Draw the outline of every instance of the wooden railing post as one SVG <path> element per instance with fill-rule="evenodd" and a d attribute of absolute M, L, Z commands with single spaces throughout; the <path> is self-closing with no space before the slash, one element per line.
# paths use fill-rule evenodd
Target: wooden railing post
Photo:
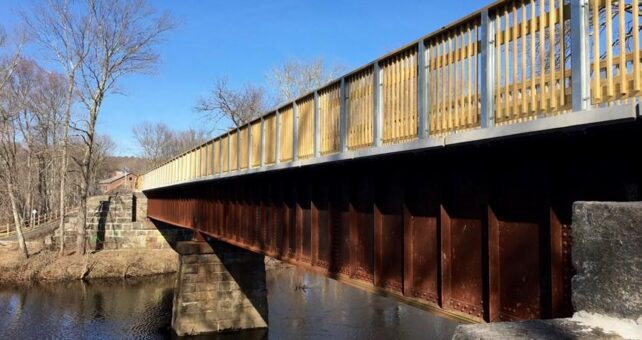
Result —
<path fill-rule="evenodd" d="M 292 115 L 293 119 L 293 132 L 292 137 L 293 135 L 292 141 L 293 149 L 292 160 L 297 162 L 298 158 L 299 136 L 298 137 L 299 131 L 298 127 L 299 117 L 299 113 L 298 106 L 295 100 L 292 103 L 293 107 L 293 111 Z"/>
<path fill-rule="evenodd" d="M 227 136 L 227 147 L 228 151 L 227 154 L 227 158 L 226 163 L 227 161 L 227 169 L 228 175 L 231 171 L 231 141 L 230 134 L 228 131 Z"/>
<path fill-rule="evenodd" d="M 253 160 L 252 143 L 253 139 L 252 138 L 252 126 L 249 122 L 246 127 L 247 131 L 247 144 L 248 142 L 247 149 L 247 170 L 249 171 L 252 167 Z"/>
<path fill-rule="evenodd" d="M 319 98 L 318 91 L 314 91 L 314 135 L 313 133 L 314 138 L 314 157 L 320 157 L 320 103 Z"/>
<path fill-rule="evenodd" d="M 346 78 L 342 77 L 340 83 L 340 143 L 340 152 L 346 152 L 348 148 L 347 140 L 348 116 L 347 103 L 346 96 L 347 98 L 347 93 L 345 79 Z"/>
<path fill-rule="evenodd" d="M 494 19 L 491 18 L 487 8 L 481 12 L 481 46 L 480 50 L 482 75 L 481 73 L 480 95 L 481 99 L 481 127 L 485 128 L 494 126 L 494 83 L 495 75 L 493 71 L 493 66 L 495 62 L 495 51 L 494 46 L 496 42 L 495 35 L 495 30 Z"/>
<path fill-rule="evenodd" d="M 261 130 L 260 139 L 260 169 L 264 168 L 265 164 L 265 121 L 264 116 L 261 116 L 261 127 L 260 132 Z"/>
<path fill-rule="evenodd" d="M 373 145 L 377 147 L 382 145 L 382 131 L 383 127 L 382 102 L 382 95 L 383 73 L 379 65 L 379 61 L 375 61 L 373 67 L 373 136 Z"/>
<path fill-rule="evenodd" d="M 237 145 L 236 149 L 237 157 L 236 171 L 240 171 L 241 167 L 241 159 L 242 155 L 241 150 L 241 135 L 240 128 L 237 127 L 236 130 Z"/>
<path fill-rule="evenodd" d="M 588 42 L 589 38 L 588 23 L 589 8 L 587 0 L 571 0 L 571 43 L 572 97 L 572 107 L 573 111 L 581 111 L 590 108 L 590 79 L 588 51 Z M 596 57 L 596 63 L 600 59 Z"/>
<path fill-rule="evenodd" d="M 276 109 L 275 116 L 276 121 L 276 125 L 275 156 L 275 164 L 280 164 L 281 142 L 281 117 L 280 112 Z"/>
<path fill-rule="evenodd" d="M 428 137 L 428 102 L 428 95 L 427 90 L 428 86 L 427 81 L 427 56 L 425 46 L 425 41 L 421 40 L 418 44 L 417 63 L 418 67 L 417 82 L 418 82 L 417 87 L 418 131 L 418 139 L 424 139 Z"/>

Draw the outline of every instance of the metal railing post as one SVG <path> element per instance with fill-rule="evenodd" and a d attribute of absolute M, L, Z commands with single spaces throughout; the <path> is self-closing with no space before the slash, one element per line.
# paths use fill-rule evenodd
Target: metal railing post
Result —
<path fill-rule="evenodd" d="M 571 67 L 572 73 L 571 77 L 572 93 L 572 107 L 573 111 L 581 111 L 590 108 L 590 79 L 588 51 L 588 42 L 589 38 L 588 21 L 589 9 L 587 0 L 571 0 L 571 29 L 570 33 L 571 37 Z M 562 64 L 561 69 L 565 69 Z"/>
<path fill-rule="evenodd" d="M 427 68 L 425 43 L 422 39 L 418 44 L 417 62 L 418 62 L 417 86 L 418 130 L 418 139 L 424 139 L 428 137 L 428 131 L 427 88 L 427 74 L 426 66 Z"/>
<path fill-rule="evenodd" d="M 314 139 L 314 157 L 320 157 L 320 103 L 319 98 L 318 91 L 314 91 L 314 134 L 313 132 Z"/>
<path fill-rule="evenodd" d="M 495 42 L 495 30 L 494 19 L 491 18 L 487 8 L 481 12 L 481 45 L 480 50 L 482 75 L 481 73 L 480 95 L 481 97 L 481 127 L 484 128 L 494 126 L 494 80 L 495 75 L 493 71 L 493 66 L 495 62 L 495 51 L 494 46 Z"/>
<path fill-rule="evenodd" d="M 383 73 L 380 68 L 379 61 L 375 61 L 373 67 L 373 136 L 373 145 L 377 147 L 382 145 L 382 130 L 383 126 L 382 105 L 382 89 Z"/>
<path fill-rule="evenodd" d="M 298 127 L 299 117 L 299 113 L 298 106 L 296 102 L 297 101 L 293 101 L 293 135 L 292 141 L 293 145 L 293 149 L 292 151 L 293 153 L 292 158 L 293 162 L 298 160 L 298 155 L 299 135 L 298 137 L 299 131 Z"/>
<path fill-rule="evenodd" d="M 346 101 L 347 94 L 345 80 L 344 76 L 340 81 L 340 142 L 340 152 L 344 152 L 348 150 L 347 135 L 348 122 L 347 99 Z"/>

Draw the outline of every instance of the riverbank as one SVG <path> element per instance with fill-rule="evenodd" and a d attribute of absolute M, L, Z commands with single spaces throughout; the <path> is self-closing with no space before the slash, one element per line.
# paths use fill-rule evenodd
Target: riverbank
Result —
<path fill-rule="evenodd" d="M 174 273 L 178 267 L 178 257 L 174 249 L 133 249 L 105 250 L 83 255 L 72 254 L 63 256 L 59 256 L 57 252 L 44 249 L 35 252 L 26 260 L 22 258 L 17 250 L 0 249 L 0 285 L 31 283 L 41 281 L 63 281 L 83 279 L 87 280 L 103 278 L 118 278 L 137 277 L 161 274 Z"/>

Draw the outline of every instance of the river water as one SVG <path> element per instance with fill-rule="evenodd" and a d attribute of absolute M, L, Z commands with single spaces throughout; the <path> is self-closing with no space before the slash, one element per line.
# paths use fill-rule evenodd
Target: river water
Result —
<path fill-rule="evenodd" d="M 28 288 L 10 287 L 0 288 L 0 339 L 167 339 L 173 337 L 170 326 L 174 279 L 173 275 L 149 278 L 108 281 L 53 283 L 38 285 Z M 213 338 L 220 339 L 443 339 L 450 339 L 458 322 L 404 304 L 392 299 L 369 293 L 322 276 L 294 268 L 268 269 L 267 277 L 270 330 L 228 334 Z"/>

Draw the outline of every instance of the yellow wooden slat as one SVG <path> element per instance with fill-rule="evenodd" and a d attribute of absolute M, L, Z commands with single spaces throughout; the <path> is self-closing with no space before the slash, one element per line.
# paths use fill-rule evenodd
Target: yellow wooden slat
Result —
<path fill-rule="evenodd" d="M 628 92 L 628 84 L 626 81 L 627 68 L 626 65 L 626 49 L 625 14 L 625 0 L 619 0 L 618 3 L 619 32 L 619 51 L 620 57 L 618 70 L 620 78 L 620 93 L 622 96 L 626 96 Z"/>
<path fill-rule="evenodd" d="M 503 108 L 501 100 L 502 93 L 501 82 L 501 44 L 497 41 L 497 37 L 501 34 L 498 33 L 501 32 L 501 18 L 498 11 L 498 15 L 495 21 L 496 25 L 495 52 L 495 92 L 495 113 L 496 119 L 500 119 L 502 116 Z"/>
<path fill-rule="evenodd" d="M 466 99 L 467 97 L 466 106 L 467 107 L 466 114 L 466 126 L 471 126 L 473 123 L 472 90 L 473 72 L 472 74 L 473 66 L 472 62 L 473 60 L 473 31 L 471 28 L 472 25 L 469 22 L 467 26 L 468 41 L 467 48 L 468 52 L 467 67 L 468 74 L 467 77 L 467 84 Z"/>
<path fill-rule="evenodd" d="M 454 107 L 453 112 L 454 116 L 452 129 L 454 129 L 460 126 L 460 111 L 459 113 L 461 95 L 459 97 L 460 81 L 460 63 L 461 37 L 461 28 L 454 30 L 455 34 L 453 43 L 454 45 L 453 74 L 453 93 L 452 91 L 453 107 Z"/>
<path fill-rule="evenodd" d="M 639 21 L 639 0 L 632 0 L 632 37 L 633 41 L 632 43 L 634 56 L 633 63 L 634 85 L 633 87 L 636 94 L 640 93 L 642 90 L 642 77 L 640 67 L 641 69 L 640 52 Z"/>
<path fill-rule="evenodd" d="M 518 106 L 518 99 L 517 88 L 516 84 L 518 83 L 517 79 L 518 73 L 518 42 L 516 38 L 513 38 L 512 43 L 513 41 L 512 62 L 512 78 L 513 86 L 511 95 L 512 107 L 512 117 L 519 117 Z M 513 20 L 512 24 L 513 32 L 513 36 L 516 37 L 518 32 L 519 25 L 518 24 L 518 12 L 517 3 L 515 0 L 512 5 L 512 14 Z"/>
<path fill-rule="evenodd" d="M 549 84 L 550 98 L 550 107 L 552 111 L 557 109 L 556 91 L 555 80 L 556 67 L 555 48 L 556 43 L 555 26 L 556 21 L 555 0 L 549 0 L 549 55 L 549 71 L 551 75 L 552 80 Z"/>
<path fill-rule="evenodd" d="M 613 67 L 613 57 L 612 48 L 613 44 L 612 31 L 612 15 L 611 0 L 606 0 L 606 15 L 605 19 L 606 35 L 605 39 L 606 41 L 606 58 L 607 66 L 606 70 L 607 84 L 607 97 L 612 98 L 615 94 L 614 90 Z"/>
<path fill-rule="evenodd" d="M 545 15 L 545 0 L 539 0 L 539 7 L 540 11 L 539 20 L 539 43 L 538 41 L 539 48 L 539 52 L 540 72 L 539 76 L 540 80 L 540 112 L 547 110 L 547 104 L 545 94 L 546 94 L 545 73 L 545 66 L 546 62 L 545 57 L 545 42 L 544 21 L 543 19 Z"/>
<path fill-rule="evenodd" d="M 594 102 L 600 102 L 602 98 L 601 87 L 601 74 L 599 65 L 600 55 L 600 15 L 599 17 L 600 9 L 599 0 L 593 0 L 592 3 L 593 36 L 593 77 L 592 96 Z"/>
<path fill-rule="evenodd" d="M 521 64 L 520 81 L 525 84 L 526 80 L 526 74 L 527 70 L 526 61 L 526 42 L 527 38 L 526 34 L 527 28 L 526 21 L 527 23 L 526 6 L 526 0 L 521 0 L 521 28 L 522 32 L 521 41 Z M 522 106 L 520 112 L 520 116 L 527 113 L 527 98 L 525 88 L 521 92 Z"/>
<path fill-rule="evenodd" d="M 504 37 L 505 44 L 504 45 L 504 107 L 503 111 L 505 116 L 498 118 L 503 119 L 508 118 L 510 114 L 510 106 L 509 97 L 510 97 L 509 88 L 510 83 L 509 78 L 509 68 L 510 64 L 509 53 L 509 41 L 510 43 L 509 35 L 510 29 L 509 31 L 510 23 L 508 7 L 504 8 L 504 20 L 505 24 Z"/>
<path fill-rule="evenodd" d="M 530 112 L 535 113 L 537 109 L 536 84 L 535 80 L 536 64 L 536 43 L 535 35 L 536 29 L 536 21 L 534 20 L 536 17 L 536 11 L 535 0 L 530 0 L 530 11 L 531 15 L 530 26 L 530 74 L 531 83 L 530 86 L 531 108 Z"/>
<path fill-rule="evenodd" d="M 565 59 L 566 45 L 565 45 L 564 8 L 564 0 L 558 0 L 559 14 L 558 18 L 559 24 L 559 33 L 560 55 L 560 65 L 559 100 L 559 105 L 563 107 L 566 103 L 565 102 L 566 93 L 565 88 L 565 80 L 564 73 L 566 60 Z"/>

